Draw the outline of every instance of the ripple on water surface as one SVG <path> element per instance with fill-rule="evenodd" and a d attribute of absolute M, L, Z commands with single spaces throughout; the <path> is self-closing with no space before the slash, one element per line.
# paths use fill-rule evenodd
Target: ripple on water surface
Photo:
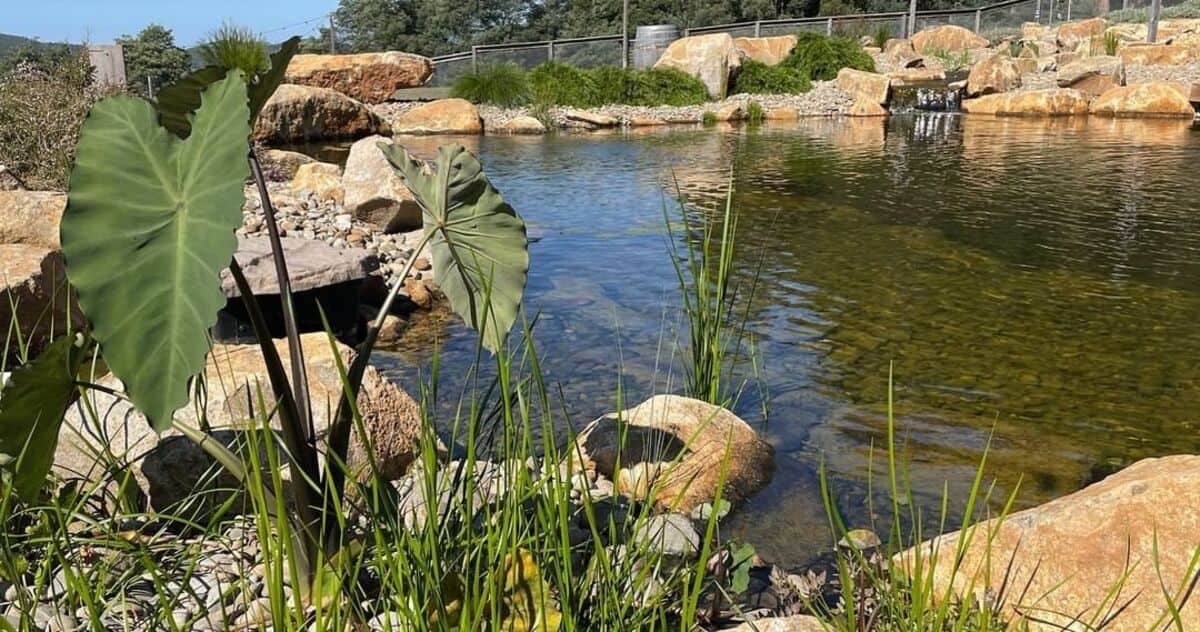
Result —
<path fill-rule="evenodd" d="M 532 245 L 528 307 L 539 312 L 538 341 L 548 375 L 563 386 L 571 424 L 580 425 L 613 407 L 619 379 L 629 401 L 679 385 L 679 368 L 666 351 L 679 339 L 678 301 L 663 228 L 663 204 L 676 182 L 694 207 L 718 203 L 732 168 L 742 235 L 740 273 L 748 276 L 761 260 L 761 288 L 750 310 L 752 331 L 764 358 L 771 417 L 764 431 L 778 447 L 779 469 L 773 484 L 741 513 L 733 529 L 776 558 L 797 561 L 827 544 L 813 472 L 823 460 L 842 491 L 838 501 L 855 522 L 865 522 L 869 449 L 883 445 L 889 366 L 894 372 L 896 407 L 919 498 L 932 504 L 945 480 L 961 492 L 992 435 L 989 465 L 1003 495 L 1022 477 L 1021 505 L 1069 492 L 1112 467 L 1142 457 L 1200 448 L 1200 195 L 1193 172 L 1200 159 L 1200 131 L 1177 121 L 1129 121 L 1086 118 L 1039 121 L 934 115 L 874 120 L 810 120 L 788 126 L 625 135 L 478 139 L 478 147 L 489 174 L 540 238 Z M 473 357 L 470 338 L 448 318 L 432 324 L 387 360 L 390 373 L 408 381 L 430 360 L 431 339 L 442 344 L 442 376 L 453 384 Z M 757 392 L 753 388 L 737 411 L 753 423 L 762 422 Z"/>

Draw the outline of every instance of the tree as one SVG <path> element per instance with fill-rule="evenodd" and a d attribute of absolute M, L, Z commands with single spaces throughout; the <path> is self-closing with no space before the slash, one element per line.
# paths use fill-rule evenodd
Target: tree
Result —
<path fill-rule="evenodd" d="M 172 30 L 157 24 L 151 24 L 138 33 L 137 37 L 123 36 L 116 40 L 123 48 L 128 83 L 131 89 L 148 96 L 148 87 L 152 86 L 155 92 L 162 87 L 171 84 L 191 70 L 191 61 L 188 53 L 175 45 Z"/>

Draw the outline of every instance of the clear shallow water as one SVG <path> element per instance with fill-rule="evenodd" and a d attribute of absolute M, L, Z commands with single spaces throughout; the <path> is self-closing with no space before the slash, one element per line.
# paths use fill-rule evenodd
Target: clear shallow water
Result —
<path fill-rule="evenodd" d="M 730 169 L 734 174 L 744 274 L 763 261 L 761 288 L 749 314 L 764 360 L 770 414 L 765 426 L 757 393 L 747 394 L 737 410 L 776 445 L 778 468 L 773 484 L 741 510 L 730 529 L 776 561 L 799 562 L 829 546 L 815 473 L 823 463 L 837 486 L 839 507 L 858 526 L 868 522 L 869 477 L 882 471 L 882 460 L 869 465 L 872 446 L 883 446 L 889 365 L 893 367 L 898 424 L 920 502 L 935 508 L 945 480 L 960 499 L 992 434 L 987 473 L 998 478 L 997 496 L 1017 489 L 1021 507 L 1066 493 L 1121 465 L 1142 457 L 1200 450 L 1200 193 L 1195 174 L 1200 162 L 1200 129 L 1175 121 L 1056 120 L 1033 121 L 927 115 L 878 120 L 815 120 L 758 129 L 689 130 L 625 135 L 460 139 L 479 152 L 491 178 L 529 223 L 533 242 L 527 308 L 541 313 L 536 336 L 547 376 L 562 387 L 569 422 L 578 427 L 614 407 L 619 380 L 628 404 L 679 385 L 679 372 L 666 355 L 679 336 L 678 294 L 667 249 L 662 208 L 673 175 L 693 205 L 719 204 Z M 444 393 L 453 393 L 474 357 L 472 339 L 451 319 L 433 317 L 417 325 L 405 346 L 379 359 L 386 371 L 408 385 L 428 367 L 435 340 L 440 347 Z M 404 141 L 419 154 L 447 139 Z"/>

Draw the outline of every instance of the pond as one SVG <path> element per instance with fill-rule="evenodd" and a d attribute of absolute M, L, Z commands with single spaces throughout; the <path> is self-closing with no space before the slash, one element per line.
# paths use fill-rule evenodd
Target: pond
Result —
<path fill-rule="evenodd" d="M 1135 459 L 1200 449 L 1200 192 L 1194 173 L 1200 162 L 1200 129 L 1177 121 L 983 119 L 944 115 L 901 115 L 888 120 L 809 120 L 778 127 L 678 130 L 636 134 L 462 139 L 478 152 L 495 184 L 527 220 L 533 237 L 527 307 L 540 315 L 536 336 L 548 378 L 562 389 L 569 421 L 577 427 L 615 407 L 618 382 L 628 405 L 680 385 L 680 367 L 670 359 L 671 346 L 681 343 L 678 291 L 666 241 L 663 205 L 676 179 L 691 205 L 719 205 L 731 169 L 740 221 L 741 275 L 761 270 L 759 291 L 747 313 L 763 364 L 762 387 L 752 384 L 736 410 L 776 445 L 778 468 L 772 485 L 742 509 L 725 534 L 747 538 L 768 558 L 794 564 L 828 548 L 830 541 L 816 480 L 822 466 L 830 475 L 840 508 L 856 526 L 870 524 L 869 502 L 886 502 L 882 473 L 889 372 L 893 370 L 897 426 L 919 503 L 936 513 L 944 482 L 959 503 L 986 448 L 997 500 L 1017 489 L 1018 507 L 1066 494 Z M 378 360 L 388 373 L 408 385 L 427 372 L 437 342 L 445 392 L 450 394 L 475 355 L 471 338 L 449 319 L 429 318 L 415 327 L 409 342 Z M 770 412 L 764 424 L 762 392 Z"/>

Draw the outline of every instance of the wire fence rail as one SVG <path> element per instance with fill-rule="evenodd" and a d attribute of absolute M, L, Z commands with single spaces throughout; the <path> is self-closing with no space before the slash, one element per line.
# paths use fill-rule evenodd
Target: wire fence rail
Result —
<path fill-rule="evenodd" d="M 927 28 L 945 25 L 957 25 L 971 30 L 990 40 L 1019 33 L 1022 24 L 1028 22 L 1052 25 L 1065 21 L 1089 18 L 1104 13 L 1096 0 L 1006 0 L 978 8 L 920 11 L 912 15 L 903 11 L 821 17 L 777 19 L 694 27 L 680 31 L 682 36 L 727 33 L 734 37 L 768 37 L 810 31 L 851 37 L 874 36 L 886 28 L 889 37 L 904 37 Z M 584 68 L 608 65 L 621 65 L 628 48 L 620 34 L 589 37 L 473 46 L 471 50 L 431 58 L 436 68 L 432 85 L 451 86 L 458 77 L 488 65 L 512 63 L 528 70 L 547 61 L 560 61 Z"/>

